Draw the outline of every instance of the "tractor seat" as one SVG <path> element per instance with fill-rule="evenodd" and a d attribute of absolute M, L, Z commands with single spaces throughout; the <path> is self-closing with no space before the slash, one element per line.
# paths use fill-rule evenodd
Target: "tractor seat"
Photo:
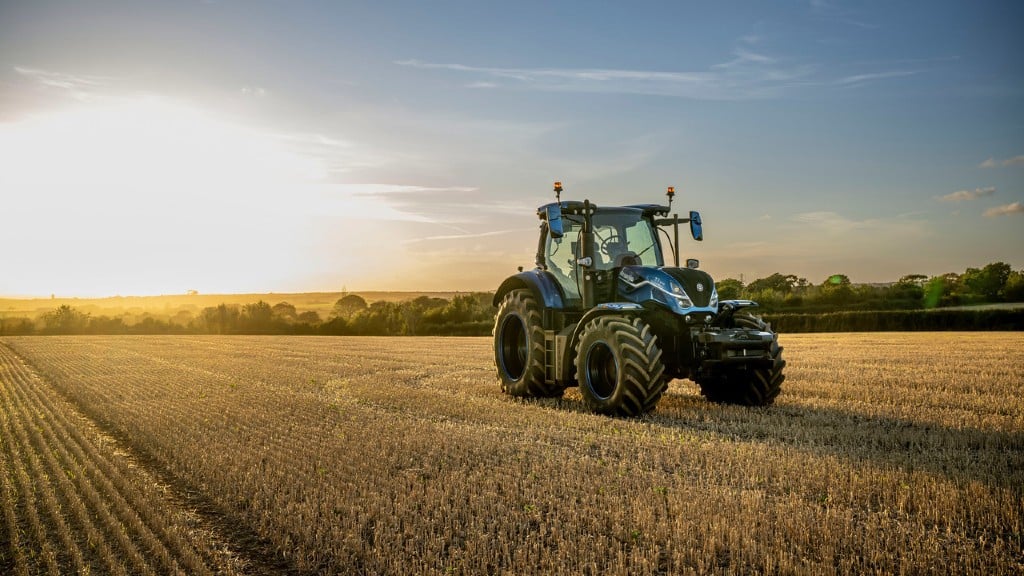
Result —
<path fill-rule="evenodd" d="M 619 268 L 626 266 L 641 265 L 640 259 L 637 254 L 631 251 L 627 251 L 617 254 L 614 259 L 613 266 L 615 268 Z"/>

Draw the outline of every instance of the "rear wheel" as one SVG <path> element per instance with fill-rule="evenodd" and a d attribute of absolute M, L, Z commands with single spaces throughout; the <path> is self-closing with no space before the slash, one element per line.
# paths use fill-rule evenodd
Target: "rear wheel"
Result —
<path fill-rule="evenodd" d="M 767 406 L 773 403 L 780 392 L 785 377 L 783 370 L 785 363 L 781 355 L 783 348 L 778 345 L 777 334 L 773 334 L 773 340 L 770 347 L 770 353 L 773 363 L 771 368 L 748 369 L 744 368 L 731 368 L 724 370 L 709 378 L 698 380 L 702 395 L 712 402 L 752 406 Z M 736 327 L 770 332 L 770 327 L 760 319 L 747 314 L 737 314 L 733 319 Z"/>
<path fill-rule="evenodd" d="M 632 416 L 646 412 L 654 408 L 667 387 L 668 380 L 664 375 L 664 367 L 661 361 L 661 351 L 649 326 L 640 318 L 629 318 L 614 316 L 603 316 L 589 322 L 585 327 L 576 350 L 576 367 L 577 379 L 584 402 L 593 411 L 604 414 Z"/>
<path fill-rule="evenodd" d="M 499 306 L 493 334 L 493 347 L 499 382 L 503 391 L 513 396 L 557 397 L 563 395 L 564 387 L 554 384 L 545 383 L 544 333 L 540 306 L 528 289 L 516 289 L 506 294 Z"/>

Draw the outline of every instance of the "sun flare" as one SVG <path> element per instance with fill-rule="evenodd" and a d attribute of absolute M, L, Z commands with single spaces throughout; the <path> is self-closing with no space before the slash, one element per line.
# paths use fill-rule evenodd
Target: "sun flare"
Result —
<path fill-rule="evenodd" d="M 5 165 L 0 174 L 4 226 L 0 240 L 22 246 L 15 257 L 15 268 L 32 276 L 36 294 L 45 294 L 55 290 L 72 290 L 78 295 L 116 293 L 168 293 L 199 287 L 206 291 L 283 288 L 317 271 L 304 269 L 313 264 L 299 255 L 335 232 L 338 223 L 387 216 L 386 210 L 330 181 L 327 159 L 296 150 L 294 139 L 230 122 L 201 109 L 159 97 L 141 97 L 113 102 L 87 103 L 0 126 L 0 157 Z M 244 274 L 245 287 L 236 280 Z"/>

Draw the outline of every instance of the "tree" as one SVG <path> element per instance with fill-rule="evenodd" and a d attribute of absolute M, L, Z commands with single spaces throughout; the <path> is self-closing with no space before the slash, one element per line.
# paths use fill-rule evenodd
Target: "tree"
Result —
<path fill-rule="evenodd" d="M 308 324 L 312 325 L 319 324 L 321 321 L 320 315 L 315 311 L 310 310 L 299 313 L 296 320 L 300 323 Z"/>
<path fill-rule="evenodd" d="M 852 299 L 854 292 L 849 277 L 843 274 L 835 274 L 826 279 L 821 286 L 821 296 L 824 301 L 836 304 L 848 304 Z"/>
<path fill-rule="evenodd" d="M 295 306 L 285 302 L 281 302 L 272 306 L 272 315 L 275 319 L 292 320 L 297 320 L 297 312 Z"/>
<path fill-rule="evenodd" d="M 743 283 L 739 280 L 732 278 L 727 278 L 716 282 L 716 288 L 720 300 L 740 299 L 742 295 L 744 287 Z"/>
<path fill-rule="evenodd" d="M 332 310 L 331 316 L 349 319 L 358 314 L 368 309 L 367 301 L 357 294 L 348 294 L 337 300 Z"/>
<path fill-rule="evenodd" d="M 955 273 L 948 273 L 933 277 L 925 285 L 924 303 L 926 308 L 933 308 L 941 306 L 955 305 L 959 303 L 959 299 L 955 294 L 960 281 L 960 276 Z"/>
<path fill-rule="evenodd" d="M 998 301 L 1002 299 L 1002 293 L 1012 271 L 1011 267 L 1003 262 L 989 263 L 983 269 L 968 268 L 961 278 L 961 282 L 970 294 L 980 296 L 988 301 Z"/>
<path fill-rule="evenodd" d="M 242 313 L 242 318 L 248 330 L 252 331 L 261 332 L 268 330 L 271 327 L 273 319 L 273 311 L 270 305 L 261 300 L 256 303 L 247 304 L 243 306 Z"/>
<path fill-rule="evenodd" d="M 69 305 L 61 305 L 55 310 L 44 315 L 43 319 L 45 327 L 43 331 L 53 334 L 79 334 L 84 332 L 89 322 L 89 314 L 84 314 Z"/>
<path fill-rule="evenodd" d="M 927 276 L 919 274 L 911 274 L 902 277 L 888 289 L 887 297 L 894 300 L 919 301 L 924 298 L 925 292 L 924 287 L 928 279 Z"/>
<path fill-rule="evenodd" d="M 1013 271 L 1009 276 L 1005 285 L 1004 292 L 1004 297 L 1006 301 L 1013 302 L 1024 302 L 1024 270 L 1019 271 Z"/>
<path fill-rule="evenodd" d="M 218 334 L 228 334 L 236 331 L 240 315 L 237 306 L 229 306 L 223 303 L 215 307 L 208 307 L 203 309 L 200 317 L 207 332 Z"/>
<path fill-rule="evenodd" d="M 775 273 L 767 277 L 755 280 L 746 287 L 747 293 L 751 294 L 768 290 L 772 290 L 783 295 L 789 294 L 800 279 L 794 275 L 783 275 L 779 273 Z"/>

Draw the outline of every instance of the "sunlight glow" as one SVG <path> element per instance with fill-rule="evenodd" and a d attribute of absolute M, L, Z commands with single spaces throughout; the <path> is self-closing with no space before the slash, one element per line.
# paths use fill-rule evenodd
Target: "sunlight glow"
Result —
<path fill-rule="evenodd" d="M 312 250 L 331 250 L 323 242 L 346 240 L 336 232 L 339 227 L 356 235 L 363 226 L 343 224 L 374 219 L 404 219 L 409 217 L 328 181 L 327 159 L 300 153 L 283 137 L 223 121 L 207 112 L 156 96 L 83 105 L 0 125 L 0 196 L 0 239 L 8 248 L 8 273 L 31 276 L 34 294 L 63 290 L 78 295 L 177 293 L 194 287 L 203 291 L 283 290 L 322 271 L 309 270 L 314 260 L 304 256 Z M 338 265 L 358 265 L 358 257 L 341 254 L 333 260 Z"/>

